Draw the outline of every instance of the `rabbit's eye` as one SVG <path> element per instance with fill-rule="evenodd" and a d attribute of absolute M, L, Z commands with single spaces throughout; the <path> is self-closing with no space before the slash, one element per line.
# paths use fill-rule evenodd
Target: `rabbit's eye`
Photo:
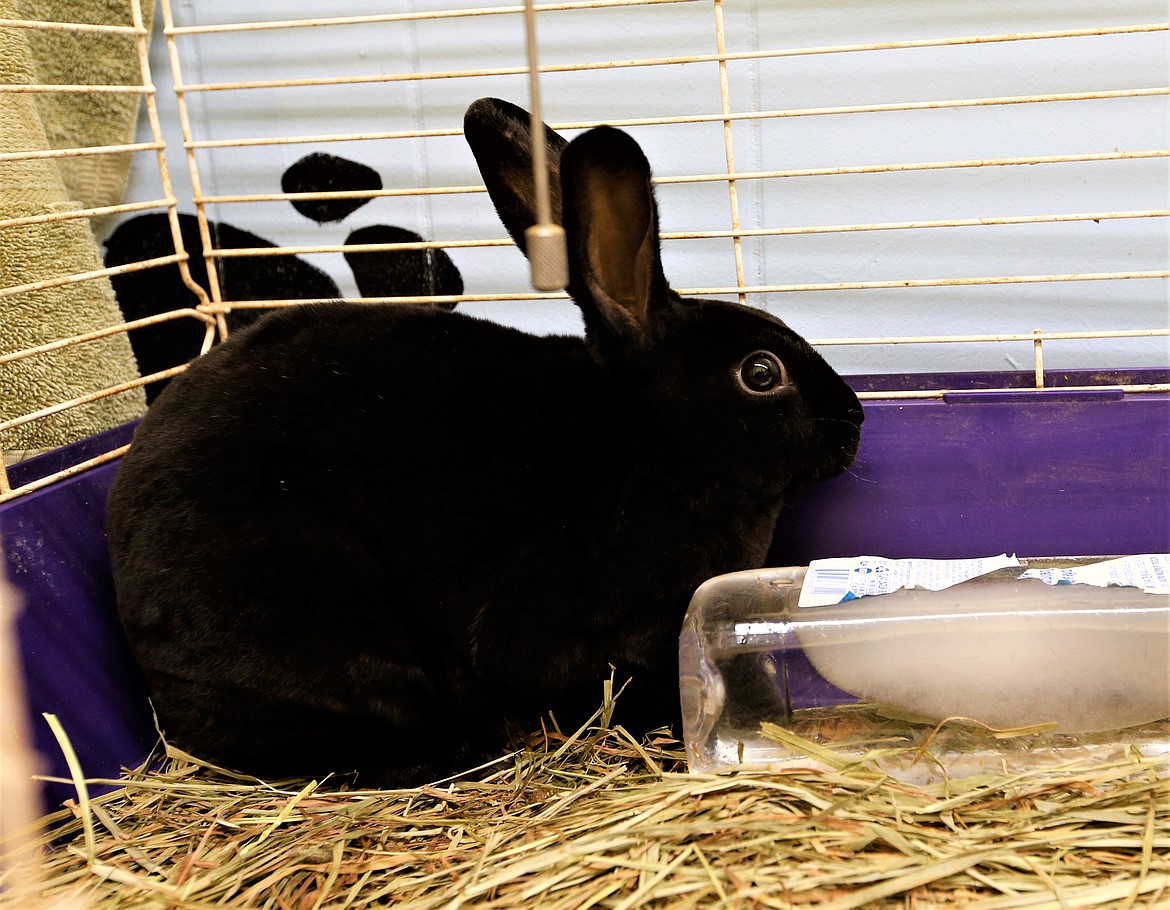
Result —
<path fill-rule="evenodd" d="M 774 355 L 766 351 L 759 351 L 746 357 L 740 366 L 739 377 L 746 389 L 751 392 L 760 393 L 770 392 L 786 382 L 784 367 Z"/>

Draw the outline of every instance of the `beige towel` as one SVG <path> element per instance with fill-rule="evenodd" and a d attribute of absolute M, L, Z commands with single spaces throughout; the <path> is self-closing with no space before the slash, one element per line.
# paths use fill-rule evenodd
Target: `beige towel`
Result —
<path fill-rule="evenodd" d="M 25 36 L 29 49 L 35 82 L 47 84 L 89 84 L 142 85 L 142 78 L 135 40 L 132 36 L 43 30 L 25 30 Z M 138 94 L 82 93 L 33 95 L 51 148 L 122 145 L 134 142 L 140 99 Z M 132 158 L 130 153 L 59 159 L 57 163 L 69 197 L 85 208 L 112 205 L 123 201 Z M 11 0 L 17 17 L 22 19 L 121 25 L 133 25 L 129 0 Z M 154 0 L 139 0 L 145 26 L 150 29 Z M 99 229 L 103 219 L 90 222 Z"/>
<path fill-rule="evenodd" d="M 0 365 L 0 422 L 138 377 L 137 367 L 126 335 L 120 335 Z M 108 280 L 103 278 L 0 297 L 0 355 L 121 323 L 122 319 Z M 38 281 L 101 269 L 102 263 L 93 232 L 85 219 L 0 228 L 0 288 L 13 288 Z M 63 445 L 142 415 L 146 400 L 140 388 L 18 426 L 0 434 L 0 450 L 41 449 Z M 0 220 L 79 209 L 67 189 L 55 158 L 0 162 Z M 0 151 L 29 151 L 50 147 L 35 95 L 0 91 Z M 26 84 L 38 81 L 24 29 L 0 29 L 0 83 Z M 20 18 L 14 0 L 0 0 L 0 18 Z M 66 144 L 91 145 L 79 135 Z"/>

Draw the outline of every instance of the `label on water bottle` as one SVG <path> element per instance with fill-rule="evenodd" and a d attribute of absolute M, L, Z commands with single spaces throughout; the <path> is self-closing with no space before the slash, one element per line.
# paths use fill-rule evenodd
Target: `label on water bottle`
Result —
<path fill-rule="evenodd" d="M 953 560 L 916 559 L 897 560 L 868 556 L 814 560 L 809 565 L 798 602 L 799 607 L 827 606 L 862 597 L 890 593 L 900 589 L 922 588 L 937 591 L 1001 569 L 1022 566 L 1016 557 L 1003 554 L 994 557 Z M 1072 568 L 1028 569 L 1018 577 L 1036 579 L 1050 585 L 1071 584 L 1135 587 L 1152 594 L 1170 594 L 1170 554 L 1154 554 L 1124 557 Z"/>
<path fill-rule="evenodd" d="M 808 567 L 798 603 L 799 607 L 825 606 L 860 597 L 890 593 L 903 588 L 921 588 L 937 591 L 1002 568 L 1021 566 L 1017 557 L 1003 554 L 995 557 L 951 560 L 919 559 L 896 560 L 869 556 L 813 560 Z"/>
<path fill-rule="evenodd" d="M 1148 554 L 1123 557 L 1083 566 L 1069 568 L 1031 569 L 1024 572 L 1020 577 L 1039 579 L 1050 585 L 1073 584 L 1085 584 L 1103 587 L 1116 586 L 1141 588 L 1145 593 L 1170 595 L 1170 554 Z"/>

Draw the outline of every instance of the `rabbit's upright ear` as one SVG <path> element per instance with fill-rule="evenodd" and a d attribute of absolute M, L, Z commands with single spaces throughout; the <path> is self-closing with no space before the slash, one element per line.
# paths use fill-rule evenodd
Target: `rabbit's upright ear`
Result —
<path fill-rule="evenodd" d="M 527 111 L 511 103 L 496 98 L 482 98 L 471 104 L 464 115 L 464 132 L 499 217 L 521 251 L 526 253 L 525 230 L 536 222 L 531 141 L 530 116 Z M 553 220 L 558 224 L 562 223 L 560 180 L 560 158 L 567 141 L 545 125 L 543 139 L 546 144 L 549 172 L 549 186 Z"/>
<path fill-rule="evenodd" d="M 572 140 L 562 156 L 562 176 L 565 228 L 568 236 L 570 265 L 570 291 L 583 312 L 588 333 L 605 350 L 610 339 L 622 346 L 649 343 L 657 310 L 674 300 L 662 271 L 659 244 L 657 209 L 653 194 L 649 164 L 637 143 L 624 132 L 610 127 L 598 127 Z"/>

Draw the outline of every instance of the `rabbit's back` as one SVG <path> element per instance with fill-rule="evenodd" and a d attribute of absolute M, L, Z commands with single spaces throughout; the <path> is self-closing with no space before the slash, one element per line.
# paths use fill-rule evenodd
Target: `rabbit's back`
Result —
<path fill-rule="evenodd" d="M 115 566 L 128 588 L 137 580 L 127 565 L 163 554 L 168 569 L 181 570 L 179 555 L 195 547 L 226 569 L 230 563 L 262 576 L 284 566 L 292 575 L 308 573 L 298 561 L 249 562 L 238 555 L 292 542 L 352 533 L 381 551 L 429 553 L 428 563 L 469 557 L 468 547 L 498 545 L 498 535 L 462 545 L 470 522 L 490 515 L 499 528 L 530 499 L 515 484 L 540 485 L 543 460 L 532 456 L 565 438 L 555 427 L 555 413 L 590 396 L 592 365 L 579 338 L 538 338 L 458 314 L 411 307 L 330 304 L 276 314 L 201 357 L 152 407 L 121 467 L 111 499 L 109 526 Z M 443 533 L 456 520 L 462 533 Z M 341 567 L 317 566 L 337 577 Z"/>

